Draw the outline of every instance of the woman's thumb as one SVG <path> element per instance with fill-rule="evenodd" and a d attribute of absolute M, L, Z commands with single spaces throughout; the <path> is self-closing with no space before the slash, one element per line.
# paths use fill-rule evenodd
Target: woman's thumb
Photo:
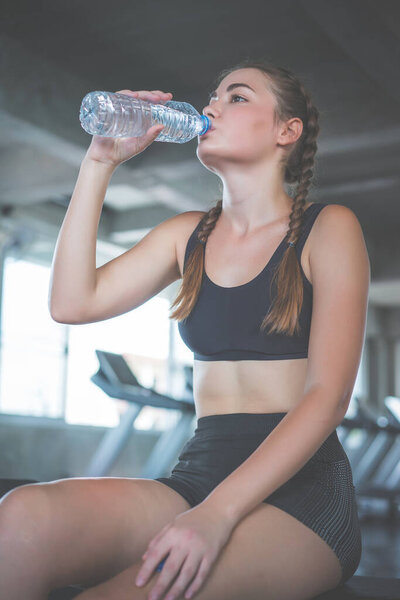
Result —
<path fill-rule="evenodd" d="M 152 137 L 157 137 L 160 132 L 164 129 L 165 125 L 159 124 L 156 125 L 152 127 L 154 128 L 151 134 Z"/>

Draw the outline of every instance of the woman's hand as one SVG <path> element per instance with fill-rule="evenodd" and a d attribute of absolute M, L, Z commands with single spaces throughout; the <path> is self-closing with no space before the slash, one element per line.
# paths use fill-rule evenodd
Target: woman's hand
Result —
<path fill-rule="evenodd" d="M 115 167 L 140 153 L 152 143 L 165 126 L 160 124 L 155 124 L 148 129 L 144 135 L 136 137 L 110 137 L 94 135 L 87 151 L 86 156 L 91 159 L 100 162 L 112 165 Z M 160 90 L 147 91 L 147 90 L 136 91 L 128 90 L 121 90 L 114 93 L 122 94 L 150 102 L 164 104 L 172 98 L 172 92 L 165 93 Z"/>
<path fill-rule="evenodd" d="M 213 564 L 228 540 L 234 528 L 235 524 L 227 518 L 222 517 L 220 513 L 213 511 L 206 504 L 200 504 L 195 507 L 178 515 L 159 532 L 152 540 L 143 556 L 145 560 L 136 579 L 136 585 L 145 585 L 161 560 L 166 559 L 156 583 L 149 596 L 149 600 L 174 600 L 180 597 L 190 598 L 199 590 L 209 573 Z"/>

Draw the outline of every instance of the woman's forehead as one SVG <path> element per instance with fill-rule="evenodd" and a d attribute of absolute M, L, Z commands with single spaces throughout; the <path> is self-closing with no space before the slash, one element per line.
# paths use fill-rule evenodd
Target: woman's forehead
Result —
<path fill-rule="evenodd" d="M 240 84 L 245 84 L 250 87 L 253 92 L 257 94 L 268 94 L 267 80 L 265 75 L 258 69 L 252 68 L 242 68 L 231 72 L 227 75 L 219 82 L 218 87 L 213 91 L 214 95 L 218 95 L 219 92 L 222 93 L 233 84 L 242 83 Z"/>

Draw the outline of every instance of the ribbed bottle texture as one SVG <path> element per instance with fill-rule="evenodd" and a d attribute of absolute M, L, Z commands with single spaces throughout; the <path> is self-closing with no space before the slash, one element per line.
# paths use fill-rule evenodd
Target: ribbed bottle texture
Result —
<path fill-rule="evenodd" d="M 153 103 L 123 94 L 103 91 L 94 91 L 89 93 L 83 98 L 80 109 L 79 118 L 83 128 L 88 134 L 106 137 L 138 137 L 144 135 L 149 128 L 157 123 L 165 126 L 158 136 L 154 141 L 184 143 L 189 141 L 198 135 L 202 135 L 208 131 L 211 126 L 211 122 L 207 116 L 199 114 L 193 106 L 186 102 L 168 101 L 163 104 Z"/>

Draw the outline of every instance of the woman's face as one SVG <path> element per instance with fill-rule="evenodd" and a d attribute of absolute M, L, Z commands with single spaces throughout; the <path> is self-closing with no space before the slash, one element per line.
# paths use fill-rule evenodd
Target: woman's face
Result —
<path fill-rule="evenodd" d="M 197 156 L 204 166 L 214 173 L 224 172 L 224 168 L 237 164 L 252 164 L 269 160 L 272 154 L 276 149 L 276 127 L 274 123 L 274 113 L 275 99 L 272 93 L 268 90 L 266 75 L 254 68 L 242 68 L 232 72 L 223 79 L 211 97 L 207 106 L 203 109 L 203 113 L 211 120 L 213 130 L 209 130 L 204 136 L 198 136 Z M 233 86 L 240 83 L 250 87 L 240 86 Z"/>

